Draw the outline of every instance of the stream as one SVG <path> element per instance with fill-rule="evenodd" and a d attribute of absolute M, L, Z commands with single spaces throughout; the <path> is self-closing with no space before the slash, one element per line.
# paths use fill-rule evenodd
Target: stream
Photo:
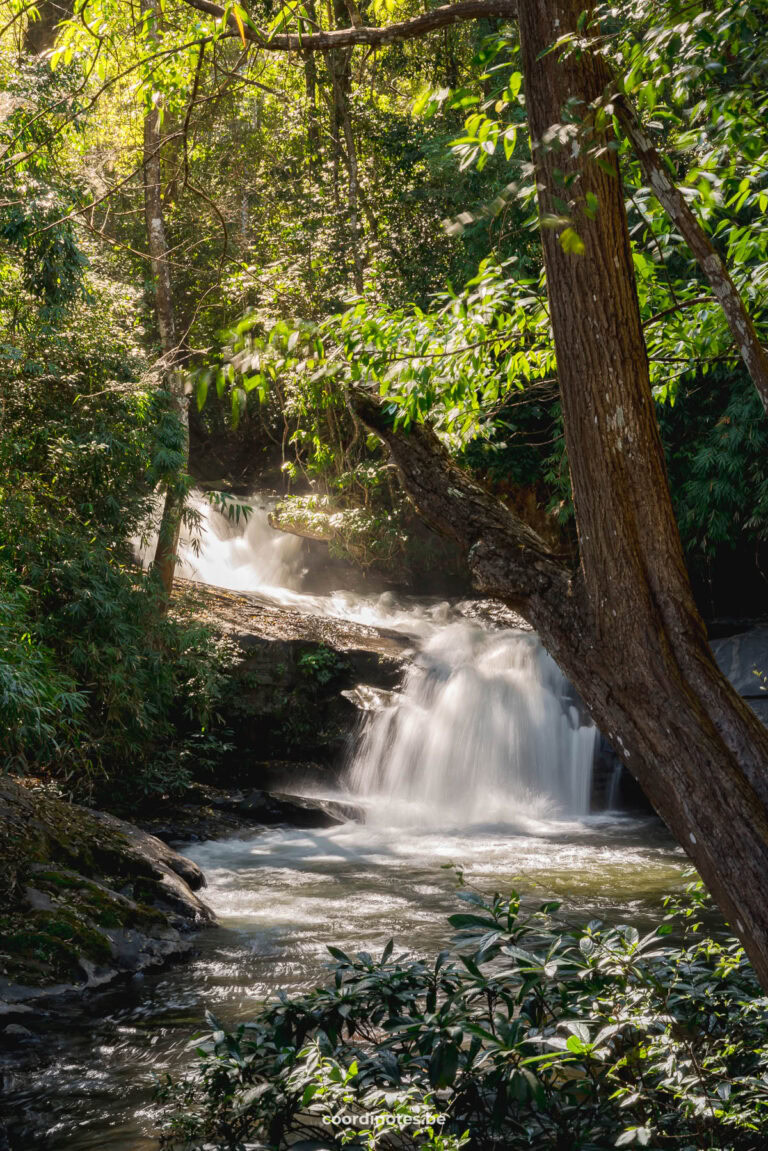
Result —
<path fill-rule="evenodd" d="M 200 501 L 198 507 L 208 528 L 198 548 L 186 544 L 182 574 L 207 583 L 257 593 L 283 607 L 394 629 L 408 635 L 415 652 L 400 692 L 376 702 L 357 736 L 342 794 L 366 811 L 366 820 L 319 830 L 268 828 L 239 838 L 192 845 L 184 850 L 207 874 L 206 898 L 222 925 L 198 936 L 195 958 L 93 998 L 89 1013 L 51 1021 L 50 1065 L 19 1083 L 13 1094 L 12 1146 L 78 1151 L 149 1151 L 156 1119 L 152 1096 L 156 1076 L 188 1066 L 190 1041 L 208 1008 L 228 1024 L 247 1018 L 274 991 L 309 988 L 322 980 L 327 944 L 376 952 L 390 939 L 415 953 L 436 949 L 446 938 L 444 917 L 455 909 L 456 878 L 449 864 L 461 865 L 468 881 L 487 892 L 517 887 L 531 903 L 561 897 L 564 917 L 573 922 L 594 917 L 649 924 L 662 895 L 678 883 L 686 860 L 657 820 L 618 811 L 590 814 L 590 789 L 596 734 L 562 675 L 529 629 L 495 625 L 460 604 L 333 591 L 315 596 L 303 593 L 302 542 L 268 527 L 266 503 L 258 499 L 246 527 L 238 527 Z"/>

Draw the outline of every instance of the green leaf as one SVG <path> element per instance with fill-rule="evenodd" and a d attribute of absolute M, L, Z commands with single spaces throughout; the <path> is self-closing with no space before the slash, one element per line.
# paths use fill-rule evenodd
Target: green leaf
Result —
<path fill-rule="evenodd" d="M 572 227 L 568 227 L 560 234 L 559 239 L 562 247 L 565 252 L 572 255 L 582 255 L 585 251 L 585 244 L 574 229 Z"/>
<path fill-rule="evenodd" d="M 211 374 L 210 372 L 204 372 L 199 377 L 197 382 L 196 397 L 198 411 L 201 411 L 205 404 L 207 398 Z"/>

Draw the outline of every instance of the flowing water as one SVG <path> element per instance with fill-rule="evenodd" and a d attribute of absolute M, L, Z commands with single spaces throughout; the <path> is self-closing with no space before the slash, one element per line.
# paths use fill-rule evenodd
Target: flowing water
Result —
<path fill-rule="evenodd" d="M 96 1024 L 74 1017 L 64 1038 L 59 1022 L 50 1041 L 54 1056 L 48 1067 L 14 1086 L 11 1098 L 17 1113 L 12 1146 L 74 1151 L 144 1151 L 152 1146 L 154 1077 L 186 1065 L 188 1041 L 208 1007 L 229 1023 L 244 1018 L 277 989 L 305 989 L 321 980 L 327 944 L 376 951 L 391 937 L 411 951 L 427 951 L 445 940 L 444 917 L 453 910 L 455 879 L 450 864 L 460 865 L 471 882 L 486 891 L 516 887 L 532 902 L 559 896 L 571 922 L 599 915 L 611 920 L 647 921 L 663 893 L 678 882 L 685 859 L 656 821 L 616 812 L 588 814 L 595 733 L 565 680 L 530 630 L 497 626 L 478 617 L 476 606 L 347 593 L 304 595 L 301 542 L 269 529 L 266 503 L 259 500 L 245 530 L 198 504 L 208 528 L 196 551 L 188 540 L 183 575 L 254 593 L 287 607 L 397 629 L 411 637 L 415 653 L 400 692 L 380 697 L 360 731 L 346 784 L 367 819 L 321 830 L 265 829 L 238 839 L 194 845 L 186 851 L 207 873 L 207 897 L 222 926 L 201 935 L 195 959 L 100 997 L 91 1005 Z"/>

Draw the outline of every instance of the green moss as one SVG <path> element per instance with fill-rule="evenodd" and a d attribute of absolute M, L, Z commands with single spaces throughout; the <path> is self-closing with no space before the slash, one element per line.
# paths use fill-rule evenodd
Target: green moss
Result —
<path fill-rule="evenodd" d="M 126 896 L 121 897 L 94 882 L 76 874 L 51 870 L 34 872 L 34 885 L 58 899 L 66 891 L 67 905 L 87 919 L 91 920 L 100 927 L 109 929 L 128 928 L 146 929 L 165 921 L 165 916 L 154 908 Z M 158 895 L 147 882 L 141 889 L 145 899 Z"/>
<path fill-rule="evenodd" d="M 110 941 L 97 929 L 73 911 L 57 909 L 53 911 L 36 911 L 22 917 L 18 915 L 0 917 L 0 963 L 9 979 L 31 985 L 38 985 L 56 981 L 82 977 L 83 972 L 79 962 L 81 957 L 102 965 L 111 961 Z"/>
<path fill-rule="evenodd" d="M 106 932 L 131 929 L 150 934 L 169 922 L 166 914 L 149 905 L 162 897 L 162 885 L 156 881 L 152 863 L 141 856 L 118 829 L 86 810 L 31 791 L 6 778 L 0 782 L 0 977 L 28 986 L 40 986 L 60 982 L 82 982 L 81 958 L 99 966 L 112 963 L 112 949 Z M 32 888 L 48 897 L 52 906 L 33 910 L 26 888 Z"/>

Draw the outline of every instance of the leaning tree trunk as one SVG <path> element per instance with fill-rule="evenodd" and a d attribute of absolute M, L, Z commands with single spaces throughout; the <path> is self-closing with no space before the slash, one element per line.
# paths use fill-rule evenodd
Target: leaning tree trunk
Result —
<path fill-rule="evenodd" d="M 519 19 L 527 102 L 541 216 L 562 217 L 564 201 L 581 245 L 548 226 L 541 230 L 580 549 L 580 571 L 571 577 L 540 539 L 453 465 L 425 427 L 406 437 L 391 432 L 375 403 L 364 397 L 357 401 L 358 412 L 388 440 L 407 490 L 427 519 L 466 547 L 476 587 L 511 602 L 527 616 L 680 843 L 688 852 L 746 949 L 764 986 L 768 989 L 768 732 L 717 669 L 692 595 L 671 502 L 651 390 L 616 153 L 607 149 L 598 163 L 565 132 L 557 132 L 566 108 L 583 117 L 606 85 L 603 66 L 596 57 L 547 51 L 561 36 L 575 30 L 584 0 L 519 0 Z"/>
<path fill-rule="evenodd" d="M 768 732 L 722 676 L 713 659 L 691 590 L 669 492 L 662 447 L 652 397 L 616 152 L 605 152 L 600 165 L 577 147 L 552 148 L 550 128 L 562 121 L 565 107 L 584 114 L 607 84 L 599 58 L 546 52 L 559 37 L 575 30 L 584 0 L 523 0 L 519 6 L 520 36 L 541 214 L 558 215 L 558 200 L 571 200 L 575 229 L 584 244 L 584 253 L 568 252 L 555 229 L 543 228 L 544 255 L 581 555 L 584 628 L 578 644 L 553 628 L 545 640 L 583 693 L 591 710 L 697 867 L 741 937 L 764 983 L 768 986 L 768 903 L 764 895 L 768 872 Z M 598 200 L 595 214 L 583 209 L 589 192 Z"/>
<path fill-rule="evenodd" d="M 163 508 L 154 558 L 153 571 L 159 580 L 167 603 L 172 590 L 185 497 L 183 475 L 186 471 L 189 453 L 189 411 L 183 375 L 180 371 L 168 247 L 165 227 L 162 188 L 162 139 L 159 109 L 153 108 L 144 118 L 143 169 L 146 232 L 154 290 L 154 307 L 161 352 L 162 377 L 181 427 L 181 462 L 177 472 L 166 480 Z M 155 0 L 144 0 L 143 8 L 156 14 Z"/>

